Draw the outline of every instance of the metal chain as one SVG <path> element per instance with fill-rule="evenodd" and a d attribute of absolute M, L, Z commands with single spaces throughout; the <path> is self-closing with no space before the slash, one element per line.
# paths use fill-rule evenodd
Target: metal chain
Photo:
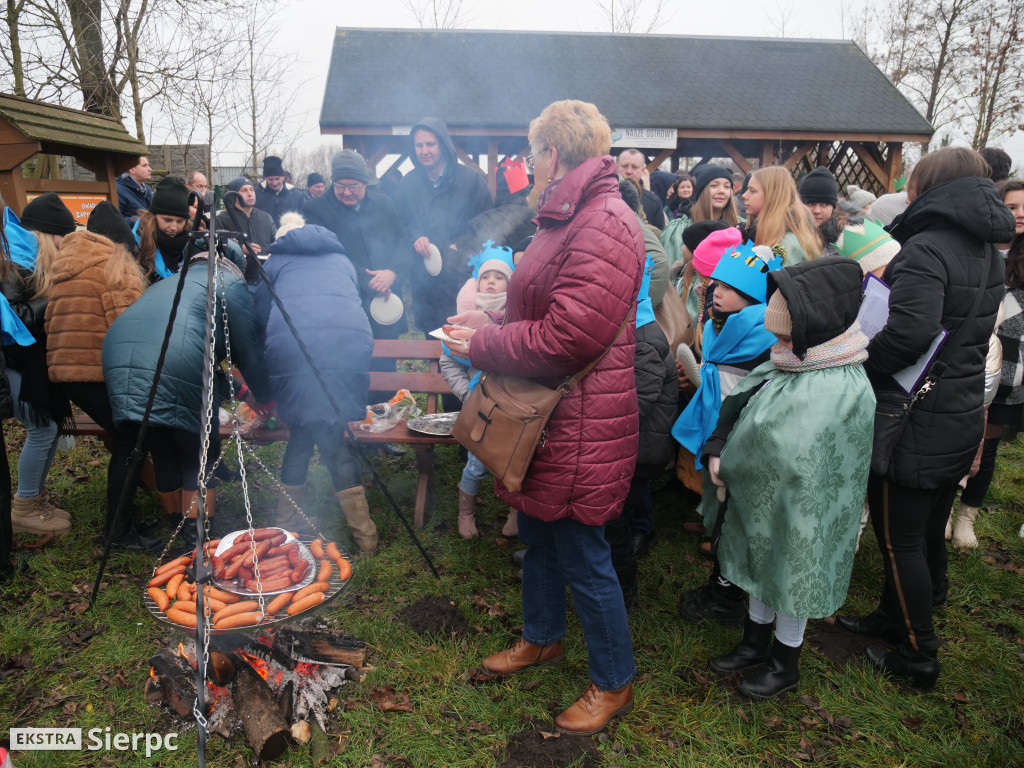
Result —
<path fill-rule="evenodd" d="M 243 457 L 241 427 L 236 414 L 232 414 L 232 438 L 235 442 L 239 465 L 239 475 L 247 523 L 250 534 L 254 531 L 251 502 L 249 494 L 246 469 Z M 218 285 L 223 299 L 222 320 L 224 330 L 225 352 L 225 360 L 228 371 L 229 391 L 232 401 L 236 396 L 234 379 L 230 372 L 234 370 L 231 342 L 230 326 L 227 308 L 226 288 L 222 275 Z M 260 612 L 265 615 L 265 599 L 262 587 L 262 580 L 256 548 L 256 541 L 250 535 L 250 549 L 253 559 L 253 576 L 257 586 L 257 596 Z"/>

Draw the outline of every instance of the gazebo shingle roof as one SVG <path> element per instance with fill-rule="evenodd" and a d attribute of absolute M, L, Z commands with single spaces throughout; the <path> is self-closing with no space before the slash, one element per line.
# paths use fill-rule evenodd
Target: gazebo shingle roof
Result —
<path fill-rule="evenodd" d="M 449 125 L 522 128 L 550 102 L 571 97 L 595 103 L 614 127 L 661 127 L 694 130 L 841 132 L 915 136 L 932 135 L 933 129 L 853 41 L 576 33 L 338 28 L 320 118 L 321 128 L 333 132 L 352 126 L 408 126 L 428 114 L 442 117 Z"/>

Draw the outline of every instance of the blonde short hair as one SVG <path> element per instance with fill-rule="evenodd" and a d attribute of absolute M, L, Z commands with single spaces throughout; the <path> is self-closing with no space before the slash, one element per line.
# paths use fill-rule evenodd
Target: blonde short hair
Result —
<path fill-rule="evenodd" d="M 530 123 L 528 138 L 532 150 L 536 152 L 553 147 L 557 148 L 560 165 L 567 170 L 572 170 L 588 159 L 609 154 L 611 147 L 611 130 L 608 121 L 593 104 L 576 100 L 564 100 L 551 103 Z"/>

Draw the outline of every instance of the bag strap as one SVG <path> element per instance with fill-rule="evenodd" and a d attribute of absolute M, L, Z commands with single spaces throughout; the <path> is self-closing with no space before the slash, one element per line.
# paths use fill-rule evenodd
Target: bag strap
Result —
<path fill-rule="evenodd" d="M 610 350 L 618 340 L 624 331 L 629 319 L 629 314 L 627 313 L 615 337 L 610 345 L 596 359 L 575 375 L 564 380 L 557 390 L 557 391 L 562 398 L 577 385 L 603 358 Z"/>

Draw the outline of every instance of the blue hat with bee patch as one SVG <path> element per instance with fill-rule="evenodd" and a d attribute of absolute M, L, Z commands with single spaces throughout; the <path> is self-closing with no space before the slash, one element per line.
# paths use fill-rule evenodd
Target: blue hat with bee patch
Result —
<path fill-rule="evenodd" d="M 755 246 L 753 242 L 748 240 L 745 244 L 738 245 L 725 251 L 711 275 L 712 279 L 727 285 L 748 297 L 755 303 L 762 303 L 766 302 L 767 274 L 782 267 L 782 260 L 767 246 Z"/>

